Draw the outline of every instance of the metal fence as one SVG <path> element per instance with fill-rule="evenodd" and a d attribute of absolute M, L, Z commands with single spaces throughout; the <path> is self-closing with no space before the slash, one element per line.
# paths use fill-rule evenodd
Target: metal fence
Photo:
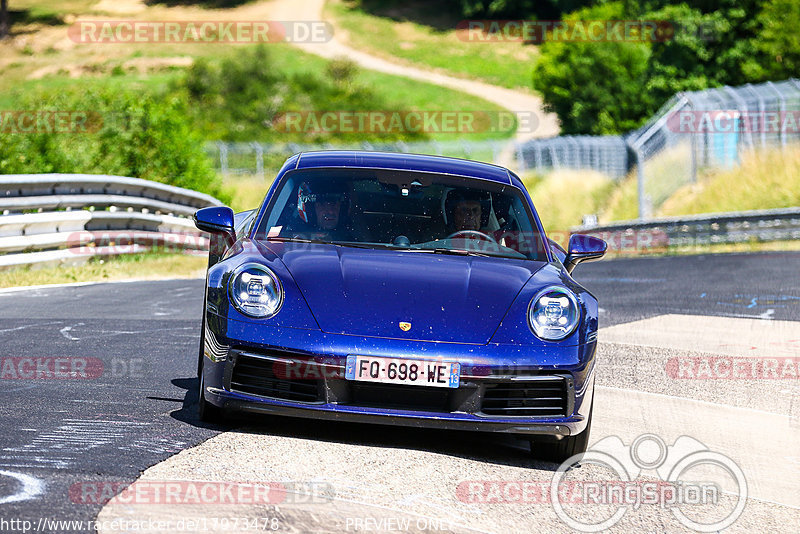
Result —
<path fill-rule="evenodd" d="M 206 144 L 206 152 L 215 163 L 218 171 L 225 175 L 255 175 L 261 177 L 265 177 L 265 169 L 273 169 L 280 166 L 285 158 L 298 152 L 318 150 L 345 149 L 414 153 L 440 155 L 485 161 L 512 166 L 515 154 L 515 145 L 507 140 L 466 141 L 467 140 L 441 141 L 432 140 L 420 142 L 407 142 L 399 141 L 383 143 L 372 143 L 366 142 L 346 144 L 307 144 L 289 143 L 273 144 L 253 142 L 218 142 Z"/>
<path fill-rule="evenodd" d="M 547 170 L 564 168 L 571 169 L 588 169 L 595 170 L 614 178 L 619 178 L 625 176 L 629 169 L 628 157 L 626 143 L 622 136 L 562 136 L 548 139 L 536 139 L 519 144 L 515 152 L 516 156 L 515 166 L 517 170 L 523 171 L 531 169 L 538 170 Z"/>
<path fill-rule="evenodd" d="M 679 187 L 697 181 L 698 168 L 728 168 L 740 163 L 742 154 L 748 150 L 782 146 L 800 139 L 800 81 L 791 79 L 781 82 L 718 88 L 695 92 L 680 93 L 671 98 L 646 125 L 626 137 L 637 170 L 639 219 L 649 219 L 657 207 Z"/>

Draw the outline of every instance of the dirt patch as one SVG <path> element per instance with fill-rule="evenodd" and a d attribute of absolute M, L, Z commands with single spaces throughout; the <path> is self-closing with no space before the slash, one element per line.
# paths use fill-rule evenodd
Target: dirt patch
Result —
<path fill-rule="evenodd" d="M 146 10 L 147 6 L 140 0 L 102 0 L 93 7 L 93 10 L 116 15 L 133 14 L 137 14 Z"/>
<path fill-rule="evenodd" d="M 66 75 L 72 78 L 77 78 L 94 75 L 108 74 L 115 66 L 105 63 L 91 62 L 93 63 L 80 63 L 49 65 L 38 69 L 29 74 L 28 79 L 40 79 L 52 75 Z M 155 72 L 172 67 L 185 68 L 193 65 L 193 58 L 186 56 L 150 58 L 135 58 L 124 62 L 119 65 L 126 71 L 135 70 L 141 73 Z"/>

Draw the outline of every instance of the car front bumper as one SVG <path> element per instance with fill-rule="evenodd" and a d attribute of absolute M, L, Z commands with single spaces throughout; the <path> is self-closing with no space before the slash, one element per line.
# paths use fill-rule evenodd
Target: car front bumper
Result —
<path fill-rule="evenodd" d="M 431 428 L 537 435 L 570 436 L 585 430 L 593 395 L 593 370 L 596 342 L 546 351 L 487 345 L 481 346 L 364 338 L 275 327 L 268 344 L 241 341 L 246 336 L 236 335 L 236 321 L 226 321 L 225 336 L 215 334 L 214 319 L 209 316 L 204 363 L 205 400 L 225 410 L 319 419 Z M 365 354 L 378 356 L 462 361 L 459 388 L 440 388 L 378 384 L 345 380 L 344 371 L 347 354 Z"/>

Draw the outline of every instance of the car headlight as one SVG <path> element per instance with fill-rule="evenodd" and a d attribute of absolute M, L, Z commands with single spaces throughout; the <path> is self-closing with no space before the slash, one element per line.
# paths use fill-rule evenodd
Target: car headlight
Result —
<path fill-rule="evenodd" d="M 538 292 L 531 302 L 528 309 L 528 321 L 531 329 L 535 335 L 542 339 L 553 341 L 564 339 L 574 331 L 580 319 L 580 313 L 575 295 L 565 287 L 557 286 L 550 286 Z"/>
<path fill-rule="evenodd" d="M 237 310 L 248 316 L 260 318 L 268 318 L 274 316 L 279 310 L 283 301 L 283 289 L 277 276 L 268 268 L 256 263 L 246 263 L 235 270 L 228 283 L 230 299 Z"/>

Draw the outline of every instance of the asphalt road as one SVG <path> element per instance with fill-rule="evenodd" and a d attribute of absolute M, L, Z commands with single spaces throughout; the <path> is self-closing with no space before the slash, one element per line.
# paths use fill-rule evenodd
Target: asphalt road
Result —
<path fill-rule="evenodd" d="M 793 252 L 775 253 L 699 255 L 655 258 L 636 258 L 595 262 L 581 265 L 574 272 L 575 278 L 598 297 L 601 307 L 600 328 L 663 314 L 681 314 L 774 319 L 800 321 L 800 253 Z"/>
<path fill-rule="evenodd" d="M 86 482 L 132 482 L 146 468 L 218 434 L 221 429 L 199 424 L 195 415 L 197 381 L 194 377 L 202 300 L 202 279 L 89 285 L 0 293 L 0 344 L 3 360 L 0 417 L 0 531 L 21 530 L 3 527 L 2 520 L 31 520 L 35 526 L 40 518 L 93 520 L 101 508 L 83 489 L 96 487 Z M 800 321 L 800 253 L 765 253 L 761 254 L 622 259 L 581 265 L 575 276 L 601 300 L 601 328 L 666 314 L 710 315 Z M 461 436 L 444 452 L 488 462 L 522 462 L 522 446 L 505 438 Z M 326 441 L 353 442 L 354 425 L 313 425 L 264 419 L 258 422 L 268 435 L 312 437 L 318 430 Z M 422 431 L 412 433 L 365 430 L 361 442 L 372 447 L 400 446 L 420 450 L 435 450 L 443 438 L 442 433 Z M 88 378 L 57 378 L 76 366 Z M 490 443 L 495 453 L 479 453 Z M 59 527 L 58 532 L 86 531 Z M 34 369 L 34 378 L 19 376 Z"/>

